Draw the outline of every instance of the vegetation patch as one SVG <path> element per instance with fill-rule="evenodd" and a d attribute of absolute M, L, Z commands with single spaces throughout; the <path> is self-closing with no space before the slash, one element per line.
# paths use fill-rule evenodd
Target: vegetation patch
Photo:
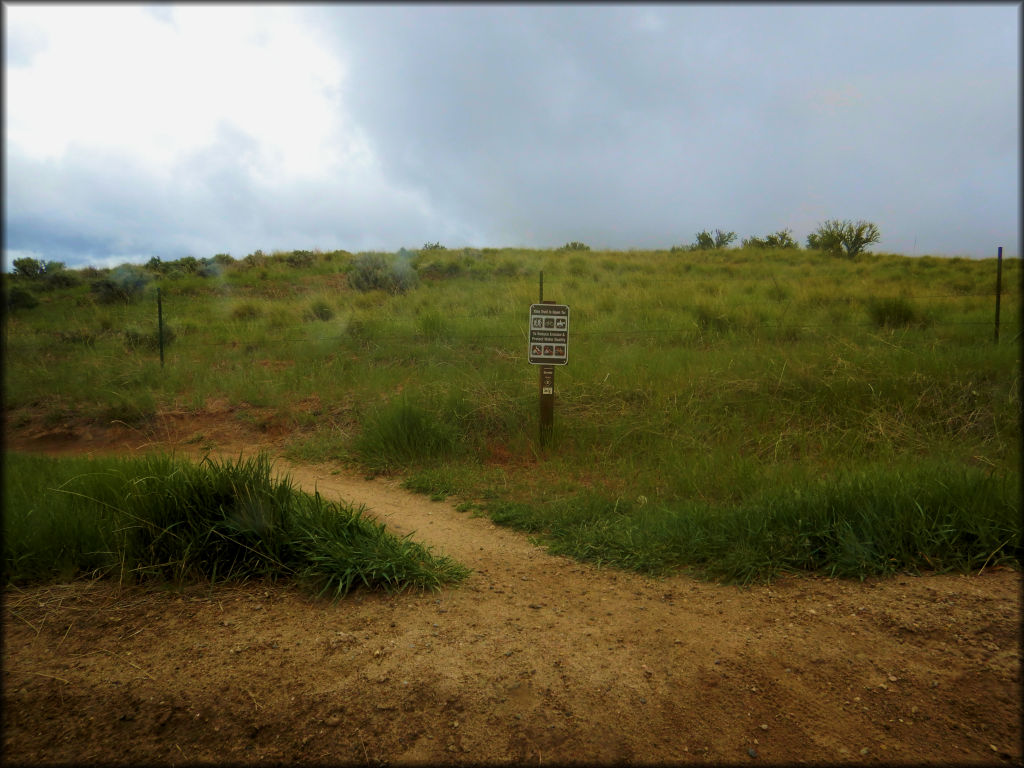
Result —
<path fill-rule="evenodd" d="M 491 500 L 482 504 L 495 522 L 545 535 L 551 551 L 602 564 L 657 574 L 688 566 L 701 575 L 742 584 L 800 571 L 824 572 L 832 576 L 859 578 L 903 572 L 977 570 L 991 565 L 1017 563 L 1022 554 L 1019 500 L 1015 478 L 966 469 L 951 474 L 945 468 L 925 467 L 906 471 L 888 470 L 833 476 L 817 482 L 767 492 L 759 498 L 731 506 L 696 504 L 651 507 L 644 498 L 635 500 L 611 499 L 593 494 L 582 494 L 544 505 Z"/>
<path fill-rule="evenodd" d="M 388 472 L 412 463 L 450 458 L 464 450 L 464 439 L 453 418 L 440 416 L 432 409 L 420 405 L 403 396 L 372 411 L 363 423 L 363 428 L 355 443 L 355 452 L 361 462 L 374 472 Z"/>
<path fill-rule="evenodd" d="M 438 557 L 408 537 L 398 538 L 364 515 L 363 510 L 297 491 L 287 477 L 274 479 L 266 455 L 238 461 L 205 459 L 197 465 L 161 455 L 137 459 L 56 459 L 9 453 L 5 457 L 4 569 L 6 583 L 90 577 L 109 577 L 132 582 L 148 580 L 238 582 L 253 579 L 295 579 L 320 595 L 340 597 L 357 587 L 394 591 L 435 588 L 464 578 L 469 571 L 446 557 Z"/>

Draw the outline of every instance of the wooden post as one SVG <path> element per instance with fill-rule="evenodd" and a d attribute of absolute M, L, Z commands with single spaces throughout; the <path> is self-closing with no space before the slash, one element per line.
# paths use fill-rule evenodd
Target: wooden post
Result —
<path fill-rule="evenodd" d="M 554 399 L 554 365 L 541 365 L 539 373 L 539 440 L 542 447 L 547 446 L 550 442 L 553 431 Z M 555 303 L 552 301 L 545 302 L 543 296 L 543 272 L 540 271 L 539 303 Z"/>
<path fill-rule="evenodd" d="M 995 317 L 995 326 L 994 340 L 997 345 L 999 341 L 1000 309 L 1001 289 L 1002 260 L 1003 252 L 1003 247 L 998 247 L 997 268 L 996 300 Z"/>
<path fill-rule="evenodd" d="M 157 288 L 158 312 L 158 329 L 159 347 L 161 368 L 164 368 L 164 339 L 162 313 L 162 301 L 160 287 Z"/>

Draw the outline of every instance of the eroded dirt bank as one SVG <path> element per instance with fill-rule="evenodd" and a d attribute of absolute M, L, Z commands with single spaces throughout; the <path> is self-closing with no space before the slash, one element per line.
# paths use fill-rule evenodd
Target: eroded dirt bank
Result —
<path fill-rule="evenodd" d="M 356 594 L 336 604 L 315 600 L 291 587 L 253 584 L 238 588 L 122 588 L 104 581 L 6 591 L 4 609 L 4 754 L 9 762 L 495 762 L 887 762 L 1021 762 L 1020 574 L 1003 568 L 974 575 L 907 577 L 862 583 L 803 577 L 747 588 L 709 584 L 681 576 L 658 580 L 597 568 L 547 554 L 524 536 L 401 489 L 395 481 L 341 476 L 328 467 L 277 463 L 306 489 L 364 504 L 384 523 L 468 564 L 474 573 L 462 586 L 434 594 Z"/>

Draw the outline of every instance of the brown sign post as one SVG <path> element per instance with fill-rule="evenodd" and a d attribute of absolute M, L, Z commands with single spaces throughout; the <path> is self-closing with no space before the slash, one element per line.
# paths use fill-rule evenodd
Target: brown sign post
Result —
<path fill-rule="evenodd" d="M 529 344 L 528 357 L 530 364 L 540 365 L 539 388 L 540 393 L 539 410 L 539 433 L 541 446 L 546 446 L 550 441 L 553 430 L 554 398 L 554 366 L 567 364 L 568 348 L 569 307 L 544 300 L 541 292 L 541 302 L 530 306 Z"/>

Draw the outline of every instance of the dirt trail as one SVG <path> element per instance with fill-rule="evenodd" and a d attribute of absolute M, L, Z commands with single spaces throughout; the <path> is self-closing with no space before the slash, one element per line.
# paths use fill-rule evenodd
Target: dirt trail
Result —
<path fill-rule="evenodd" d="M 250 585 L 243 588 L 170 590 L 87 583 L 6 592 L 4 620 L 4 752 L 11 762 L 423 762 L 606 763 L 752 762 L 1021 762 L 1020 573 L 1002 568 L 973 576 L 904 577 L 862 583 L 803 577 L 747 588 L 709 584 L 681 576 L 655 580 L 549 555 L 520 534 L 403 490 L 393 479 L 369 481 L 334 473 L 330 467 L 277 464 L 303 488 L 364 505 L 391 528 L 454 557 L 474 570 L 464 585 L 438 593 L 388 595 L 360 592 L 336 604 L 314 600 L 290 586 Z"/>

